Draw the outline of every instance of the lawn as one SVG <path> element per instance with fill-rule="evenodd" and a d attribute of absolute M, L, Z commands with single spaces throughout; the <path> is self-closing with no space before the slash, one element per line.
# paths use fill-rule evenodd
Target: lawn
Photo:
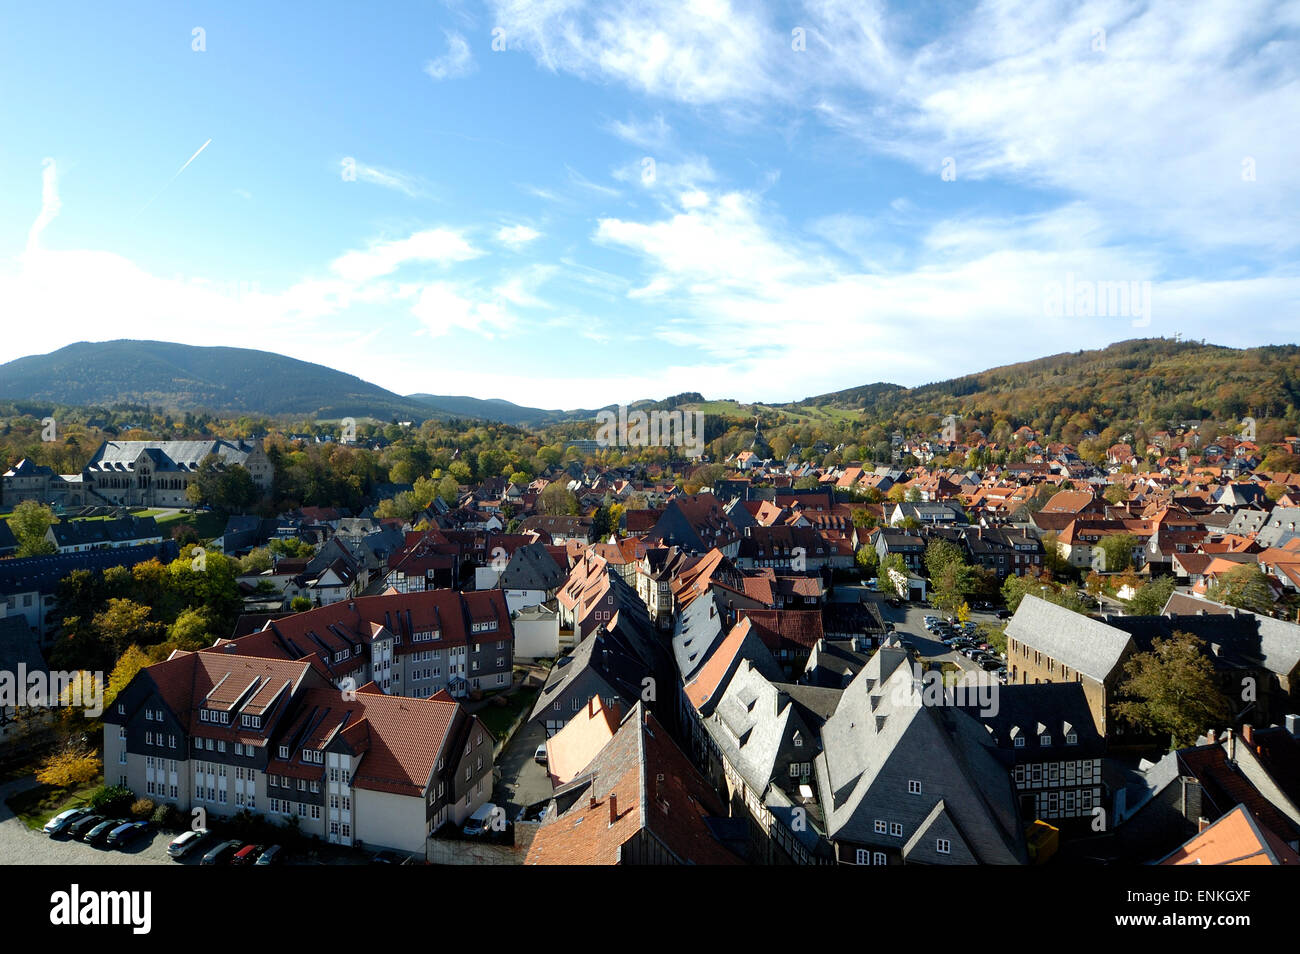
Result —
<path fill-rule="evenodd" d="M 519 690 L 507 697 L 508 703 L 505 707 L 489 704 L 478 710 L 476 714 L 498 741 L 502 738 L 521 713 L 530 710 L 538 694 L 538 690 L 529 688 Z"/>
<path fill-rule="evenodd" d="M 85 806 L 92 794 L 102 785 L 102 778 L 83 786 L 63 787 L 43 784 L 13 796 L 6 801 L 11 810 L 32 830 L 40 830 L 48 820 L 66 809 Z"/>
<path fill-rule="evenodd" d="M 200 539 L 207 540 L 221 536 L 224 531 L 227 519 L 224 515 L 215 511 L 200 511 L 196 513 L 186 513 L 182 512 L 161 518 L 156 521 L 159 528 L 164 531 L 164 535 L 168 535 L 173 527 L 183 524 L 189 524 L 194 526 Z"/>

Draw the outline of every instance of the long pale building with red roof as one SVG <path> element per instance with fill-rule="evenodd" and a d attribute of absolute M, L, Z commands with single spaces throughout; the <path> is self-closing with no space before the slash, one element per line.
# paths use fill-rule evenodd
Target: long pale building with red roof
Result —
<path fill-rule="evenodd" d="M 423 854 L 427 837 L 446 823 L 459 824 L 491 796 L 494 736 L 445 691 L 426 699 L 387 695 L 371 681 L 354 690 L 335 687 L 312 661 L 258 657 L 231 652 L 234 642 L 195 653 L 176 652 L 169 660 L 141 669 L 104 714 L 105 779 L 188 815 L 195 809 L 223 818 L 245 810 L 286 826 L 294 819 L 301 832 L 341 846 L 363 845 Z"/>

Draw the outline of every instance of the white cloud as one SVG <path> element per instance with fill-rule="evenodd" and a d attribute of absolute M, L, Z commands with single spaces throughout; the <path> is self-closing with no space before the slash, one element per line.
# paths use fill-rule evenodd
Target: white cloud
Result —
<path fill-rule="evenodd" d="M 528 226 L 520 224 L 518 225 L 501 227 L 496 233 L 496 237 L 499 242 L 513 249 L 519 249 L 540 237 L 540 232 Z"/>
<path fill-rule="evenodd" d="M 436 228 L 417 232 L 406 238 L 375 243 L 365 250 L 350 251 L 331 262 L 331 270 L 342 279 L 353 282 L 359 282 L 387 275 L 408 263 L 419 262 L 442 264 L 466 261 L 477 257 L 482 253 L 476 249 L 456 230 Z"/>
<path fill-rule="evenodd" d="M 457 32 L 445 31 L 448 49 L 446 53 L 426 63 L 423 68 L 425 73 L 435 80 L 442 80 L 462 77 L 474 73 L 476 66 L 469 44 L 463 35 Z"/>
<path fill-rule="evenodd" d="M 650 119 L 640 121 L 633 119 L 611 122 L 608 127 L 609 131 L 625 141 L 642 148 L 661 150 L 666 148 L 672 136 L 672 131 L 661 112 Z"/>
<path fill-rule="evenodd" d="M 45 158 L 43 162 L 42 187 L 42 203 L 40 211 L 28 232 L 27 251 L 31 254 L 39 249 L 41 236 L 50 223 L 57 217 L 62 208 L 58 187 L 58 178 L 56 161 L 52 158 Z"/>
<path fill-rule="evenodd" d="M 444 282 L 426 284 L 420 291 L 417 301 L 411 310 L 413 315 L 422 322 L 425 331 L 435 337 L 444 335 L 455 329 L 473 331 L 488 339 L 511 326 L 513 319 L 502 302 L 491 296 L 482 296 L 460 285 Z"/>
<path fill-rule="evenodd" d="M 530 0 L 490 0 L 495 22 L 505 31 L 512 47 L 524 48 L 549 70 L 569 72 L 588 79 L 622 81 L 637 91 L 691 103 L 718 103 L 730 100 L 756 98 L 771 73 L 770 61 L 789 45 L 789 34 L 775 29 L 753 10 L 738 8 L 726 0 L 689 0 L 685 4 L 668 0 L 619 0 L 588 4 L 569 2 L 535 3 Z"/>
<path fill-rule="evenodd" d="M 354 165 L 350 169 L 358 180 L 401 192 L 412 197 L 419 197 L 427 195 L 427 186 L 420 177 L 393 170 L 351 161 Z"/>
<path fill-rule="evenodd" d="M 752 194 L 722 192 L 705 203 L 646 222 L 601 218 L 592 238 L 638 255 L 646 281 L 629 295 L 651 307 L 671 307 L 678 316 L 658 323 L 657 338 L 682 350 L 683 357 L 707 355 L 716 365 L 708 372 L 709 393 L 764 400 L 792 399 L 882 379 L 913 385 L 991 366 L 1136 337 L 1179 334 L 1240 345 L 1287 338 L 1281 316 L 1293 315 L 1300 300 L 1300 277 L 1284 274 L 1209 283 L 1164 279 L 1158 253 L 1110 232 L 1104 220 L 1082 203 L 1040 215 L 944 220 L 921 229 L 918 251 L 900 259 L 892 249 L 868 271 L 860 260 L 846 263 L 810 240 L 799 239 Z M 1151 282 L 1152 313 L 1078 318 L 1050 318 L 1046 305 L 1049 286 L 1068 282 Z M 861 258 L 871 258 L 873 241 L 869 221 L 851 233 Z M 1248 329 L 1224 326 L 1224 314 L 1252 314 L 1260 323 Z"/>
<path fill-rule="evenodd" d="M 764 126 L 810 110 L 830 127 L 938 178 L 943 159 L 954 159 L 959 183 L 992 178 L 1089 201 L 1115 224 L 1139 221 L 1151 239 L 1196 252 L 1225 247 L 1273 261 L 1298 246 L 1292 210 L 1300 205 L 1300 124 L 1282 119 L 1296 115 L 1300 82 L 1300 13 L 1286 0 L 1212 0 L 1190 5 L 1180 0 L 1091 0 L 1076 4 L 986 0 L 936 26 L 905 5 L 873 0 L 810 0 L 781 17 L 718 0 L 682 5 L 662 0 L 533 3 L 522 0 L 492 0 L 494 15 L 513 41 L 546 68 L 689 105 L 710 107 Z M 610 128 L 630 142 L 648 142 L 645 124 L 626 121 Z M 792 51 L 789 30 L 794 23 L 806 30 L 807 50 Z"/>

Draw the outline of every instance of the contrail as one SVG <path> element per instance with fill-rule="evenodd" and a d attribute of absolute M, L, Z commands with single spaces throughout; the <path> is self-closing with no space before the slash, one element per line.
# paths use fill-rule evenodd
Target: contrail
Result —
<path fill-rule="evenodd" d="M 207 147 L 213 139 L 209 138 L 180 168 L 136 214 L 137 216 L 149 207 L 152 203 Z"/>

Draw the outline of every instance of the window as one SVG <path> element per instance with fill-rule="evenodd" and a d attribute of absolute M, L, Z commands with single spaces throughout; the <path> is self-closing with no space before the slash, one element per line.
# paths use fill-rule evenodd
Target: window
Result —
<path fill-rule="evenodd" d="M 903 827 L 901 823 L 893 822 L 889 825 L 890 829 L 889 834 L 893 837 L 901 837 L 903 833 Z"/>
<path fill-rule="evenodd" d="M 949 839 L 936 839 L 936 852 L 943 854 L 951 854 L 951 847 Z"/>
<path fill-rule="evenodd" d="M 1065 740 L 1067 745 L 1073 745 L 1077 744 L 1077 734 L 1073 732 L 1067 734 Z"/>
<path fill-rule="evenodd" d="M 1051 745 L 1051 740 L 1052 738 L 1050 734 L 1045 734 L 1040 736 L 1040 745 L 1045 747 Z"/>
<path fill-rule="evenodd" d="M 279 757 L 286 760 L 289 756 L 288 746 L 283 745 L 279 747 Z"/>
<path fill-rule="evenodd" d="M 855 863 L 859 865 L 869 865 L 869 851 L 865 849 L 857 849 L 855 853 Z"/>
<path fill-rule="evenodd" d="M 910 794 L 918 795 L 922 794 L 922 786 L 920 780 L 908 780 L 908 790 Z"/>
<path fill-rule="evenodd" d="M 873 852 L 873 865 L 881 866 L 887 864 L 886 855 L 884 852 Z"/>
<path fill-rule="evenodd" d="M 874 831 L 879 834 L 886 834 L 888 830 L 888 826 L 886 821 L 877 819 L 874 823 Z"/>
<path fill-rule="evenodd" d="M 1014 748 L 1021 748 L 1025 746 L 1025 741 L 1024 737 L 1017 735 L 1014 740 Z"/>

